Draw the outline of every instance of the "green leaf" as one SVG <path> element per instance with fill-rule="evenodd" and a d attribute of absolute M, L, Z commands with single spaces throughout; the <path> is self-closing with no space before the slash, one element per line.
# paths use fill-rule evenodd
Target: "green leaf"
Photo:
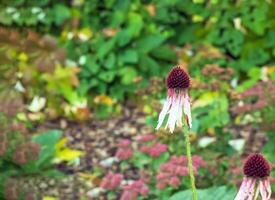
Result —
<path fill-rule="evenodd" d="M 125 85 L 132 84 L 134 79 L 137 75 L 137 71 L 134 68 L 128 67 L 124 68 L 123 68 L 119 71 L 121 78 L 121 83 Z"/>
<path fill-rule="evenodd" d="M 42 168 L 40 167 L 52 165 L 51 164 L 51 162 L 55 156 L 55 151 L 56 153 L 55 146 L 55 145 L 61 137 L 62 133 L 61 131 L 57 130 L 51 130 L 38 135 L 36 135 L 33 137 L 33 141 L 41 145 L 41 149 L 38 161 L 36 163 L 37 167 Z"/>
<path fill-rule="evenodd" d="M 139 61 L 140 59 L 139 65 L 140 63 L 140 68 L 144 70 L 142 71 L 150 72 L 151 75 L 156 75 L 160 74 L 159 68 L 160 68 L 159 64 L 153 59 L 147 55 L 143 54 L 142 55 L 141 53 Z"/>
<path fill-rule="evenodd" d="M 269 161 L 273 163 L 275 162 L 275 156 L 274 158 L 275 151 L 275 147 L 274 143 L 275 139 L 275 135 L 274 132 L 269 132 L 267 133 L 268 137 L 268 141 L 263 148 L 263 150 L 262 151 Z"/>
<path fill-rule="evenodd" d="M 161 46 L 155 49 L 153 49 L 150 53 L 153 57 L 164 60 L 174 62 L 176 62 L 177 58 L 177 56 L 175 52 L 167 45 L 162 45 L 164 46 Z"/>
<path fill-rule="evenodd" d="M 99 64 L 94 61 L 96 60 L 90 59 L 90 56 L 88 56 L 87 59 L 87 61 L 84 67 L 86 68 L 84 69 L 87 69 L 86 73 L 85 73 L 81 71 L 81 75 L 82 74 L 84 73 L 84 77 L 86 75 L 88 77 L 92 74 L 97 74 L 99 72 L 100 68 Z"/>
<path fill-rule="evenodd" d="M 161 164 L 165 162 L 169 159 L 169 154 L 170 153 L 167 152 L 163 153 L 157 158 L 153 160 L 153 168 L 156 170 L 158 170 Z"/>
<path fill-rule="evenodd" d="M 115 71 L 104 71 L 106 72 L 102 72 L 98 75 L 100 79 L 108 83 L 112 81 L 113 81 L 114 77 L 115 77 L 116 73 Z"/>
<path fill-rule="evenodd" d="M 112 54 L 109 54 L 107 58 L 105 63 L 105 67 L 108 69 L 111 69 L 115 67 L 116 59 L 116 57 L 114 53 L 110 53 Z"/>
<path fill-rule="evenodd" d="M 108 41 L 103 43 L 98 50 L 96 55 L 99 59 L 103 59 L 114 47 L 116 42 L 116 37 L 111 38 L 113 39 L 108 40 Z"/>
<path fill-rule="evenodd" d="M 156 48 L 166 40 L 166 37 L 162 35 L 158 34 L 160 35 L 152 35 L 141 38 L 143 39 L 138 40 L 136 46 L 137 50 L 143 53 L 145 53 L 149 52 L 153 49 Z"/>
<path fill-rule="evenodd" d="M 53 8 L 52 13 L 53 11 L 53 17 L 56 24 L 59 25 L 63 24 L 65 20 L 68 20 L 66 19 L 70 18 L 71 14 L 69 8 L 65 6 L 62 4 L 56 4 Z"/>
<path fill-rule="evenodd" d="M 248 54 L 246 59 L 253 63 L 255 65 L 259 65 L 263 64 L 267 61 L 268 61 L 270 57 L 268 53 L 262 49 L 261 48 L 257 48 L 255 49 L 251 49 L 249 53 Z"/>
<path fill-rule="evenodd" d="M 136 50 L 132 49 L 127 49 L 127 50 L 121 53 L 119 57 L 119 61 L 121 61 L 123 63 L 136 63 L 138 60 L 138 55 Z"/>
<path fill-rule="evenodd" d="M 227 186 L 221 186 L 217 187 L 213 187 L 206 189 L 201 189 L 197 190 L 198 200 L 205 200 L 203 199 L 212 200 L 230 200 L 234 199 L 235 196 L 237 191 L 236 190 L 235 188 Z M 175 194 L 171 197 L 170 196 L 169 200 L 187 200 L 192 199 L 192 191 L 190 190 L 184 190 L 186 191 L 182 191 Z"/>
<path fill-rule="evenodd" d="M 129 24 L 127 28 L 127 32 L 131 37 L 135 37 L 139 35 L 141 30 L 143 26 L 143 21 L 141 15 L 140 15 L 136 13 L 129 13 L 129 17 L 128 15 L 129 20 Z"/>

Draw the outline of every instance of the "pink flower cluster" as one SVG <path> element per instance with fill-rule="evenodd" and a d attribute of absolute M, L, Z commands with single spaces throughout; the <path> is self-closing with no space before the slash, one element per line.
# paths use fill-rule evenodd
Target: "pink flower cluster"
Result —
<path fill-rule="evenodd" d="M 125 140 L 121 140 L 118 145 L 118 149 L 116 153 L 116 157 L 120 160 L 126 160 L 130 158 L 133 154 L 133 150 L 131 146 L 131 141 L 127 139 L 123 139 Z"/>
<path fill-rule="evenodd" d="M 148 188 L 144 183 L 142 180 L 139 180 L 135 181 L 131 184 L 130 185 L 126 185 L 124 186 L 122 196 L 121 195 L 120 200 L 135 200 L 137 199 L 139 195 L 145 196 L 149 193 L 149 189 Z"/>
<path fill-rule="evenodd" d="M 157 142 L 152 145 L 145 145 L 141 147 L 140 151 L 144 153 L 146 153 L 153 157 L 158 157 L 163 153 L 167 151 L 167 145 Z"/>
<path fill-rule="evenodd" d="M 112 173 L 114 172 L 109 172 L 102 180 L 100 186 L 102 188 L 108 190 L 113 190 L 117 188 L 120 184 L 123 178 L 123 175 L 118 173 L 116 174 Z"/>
<path fill-rule="evenodd" d="M 31 160 L 34 161 L 39 159 L 40 145 L 32 142 L 27 143 L 22 145 L 17 145 L 15 150 L 13 153 L 13 154 L 12 158 L 15 163 L 19 165 L 23 165 L 27 163 L 27 162 Z"/>
<path fill-rule="evenodd" d="M 156 137 L 156 135 L 152 134 L 148 134 L 146 135 L 145 135 L 141 137 L 140 137 L 139 141 L 144 142 L 148 142 L 154 140 Z"/>
<path fill-rule="evenodd" d="M 173 188 L 177 188 L 180 184 L 181 183 L 180 178 L 182 176 L 187 176 L 188 174 L 188 169 L 187 162 L 188 164 L 187 157 L 185 156 L 172 156 L 169 161 L 160 165 L 160 171 L 158 172 L 157 179 L 157 187 L 158 189 L 162 189 L 169 185 L 173 187 Z M 199 167 L 204 167 L 205 163 L 201 157 L 197 156 L 193 156 L 192 158 L 194 171 L 196 174 Z"/>

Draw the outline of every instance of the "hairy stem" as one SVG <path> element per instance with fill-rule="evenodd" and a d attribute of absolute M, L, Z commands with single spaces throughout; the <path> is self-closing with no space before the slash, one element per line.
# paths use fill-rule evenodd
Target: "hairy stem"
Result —
<path fill-rule="evenodd" d="M 186 127 L 184 130 L 184 131 L 186 147 L 187 156 L 188 162 L 188 167 L 190 179 L 191 187 L 193 196 L 193 200 L 197 200 L 197 196 L 195 183 L 195 179 L 193 169 L 192 161 L 191 148 L 189 136 L 189 131 Z"/>

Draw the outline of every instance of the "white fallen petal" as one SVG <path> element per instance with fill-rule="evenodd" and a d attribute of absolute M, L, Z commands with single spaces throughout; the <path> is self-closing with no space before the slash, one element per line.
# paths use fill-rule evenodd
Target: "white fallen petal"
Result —
<path fill-rule="evenodd" d="M 96 188 L 95 188 L 91 190 L 90 189 L 87 193 L 87 196 L 91 198 L 95 198 L 99 196 L 99 194 L 103 192 L 105 190 L 99 187 Z"/>
<path fill-rule="evenodd" d="M 24 92 L 26 91 L 21 82 L 19 81 L 17 81 L 15 87 L 16 90 L 23 93 Z"/>
<path fill-rule="evenodd" d="M 216 141 L 216 138 L 212 137 L 202 137 L 199 141 L 198 143 L 199 147 L 204 148 L 211 144 L 212 143 Z"/>
<path fill-rule="evenodd" d="M 101 163 L 99 163 L 102 167 L 106 168 L 110 168 L 113 164 L 114 163 L 118 161 L 119 160 L 115 157 L 110 157 L 106 159 L 99 162 Z"/>
<path fill-rule="evenodd" d="M 244 147 L 245 141 L 245 139 L 237 139 L 233 140 L 229 140 L 228 144 L 233 148 L 240 153 Z"/>
<path fill-rule="evenodd" d="M 43 109 L 46 104 L 46 98 L 37 96 L 35 96 L 32 101 L 30 105 L 28 106 L 28 110 L 32 112 L 38 112 L 42 109 Z"/>

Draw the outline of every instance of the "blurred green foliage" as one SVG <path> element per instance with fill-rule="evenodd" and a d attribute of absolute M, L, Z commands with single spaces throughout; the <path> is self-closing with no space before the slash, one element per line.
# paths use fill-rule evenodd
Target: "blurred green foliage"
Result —
<path fill-rule="evenodd" d="M 239 78 L 245 78 L 247 71 L 253 67 L 271 64 L 273 60 L 275 40 L 273 36 L 275 29 L 273 8 L 275 4 L 267 1 L 220 1 L 216 0 L 208 1 L 185 1 L 175 0 L 147 1 L 135 0 L 89 1 L 75 0 L 70 2 L 66 1 L 61 1 L 54 3 L 50 0 L 36 1 L 19 0 L 3 3 L 0 12 L 0 24 L 24 29 L 29 28 L 42 33 L 49 33 L 59 38 L 59 43 L 67 49 L 68 58 L 81 67 L 79 92 L 85 94 L 89 91 L 93 91 L 93 94 L 106 93 L 117 99 L 121 99 L 127 94 L 132 93 L 139 87 L 148 84 L 148 78 L 152 76 L 164 76 L 171 66 L 178 62 L 175 49 L 180 48 L 186 44 L 191 44 L 194 51 L 203 44 L 213 45 L 221 52 L 226 55 L 224 58 L 213 60 L 225 67 L 229 66 L 235 69 L 237 75 L 244 74 Z M 141 75 L 142 80 L 135 84 L 134 80 Z M 189 62 L 193 63 L 192 55 L 188 57 Z M 202 59 L 207 60 L 207 57 Z"/>

